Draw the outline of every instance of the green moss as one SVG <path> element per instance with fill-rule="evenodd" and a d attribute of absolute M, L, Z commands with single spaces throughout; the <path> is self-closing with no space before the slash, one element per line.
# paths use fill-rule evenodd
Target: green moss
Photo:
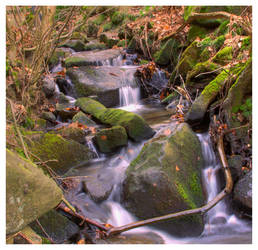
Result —
<path fill-rule="evenodd" d="M 242 42 L 240 50 L 241 51 L 250 49 L 251 45 L 251 37 L 250 36 L 245 38 L 242 40 Z"/>
<path fill-rule="evenodd" d="M 203 62 L 209 60 L 209 59 L 211 55 L 211 53 L 208 48 L 205 48 L 200 55 L 200 61 Z"/>
<path fill-rule="evenodd" d="M 101 153 L 110 153 L 116 150 L 119 147 L 128 145 L 127 144 L 127 136 L 125 128 L 124 128 L 120 126 L 113 126 L 112 128 L 104 129 L 103 129 L 96 133 L 96 134 L 93 140 L 97 145 Z"/>
<path fill-rule="evenodd" d="M 94 24 L 99 25 L 103 23 L 106 19 L 106 16 L 103 14 L 102 14 L 98 15 L 98 16 L 94 21 L 93 20 Z"/>
<path fill-rule="evenodd" d="M 233 54 L 232 47 L 226 47 L 221 50 L 213 57 L 212 61 L 213 61 L 222 65 L 226 65 L 227 64 L 232 60 Z"/>
<path fill-rule="evenodd" d="M 59 60 L 59 58 L 61 58 L 65 57 L 65 52 L 59 49 L 56 49 L 54 53 L 50 59 L 49 60 L 49 67 L 51 68 L 56 65 L 58 64 Z"/>
<path fill-rule="evenodd" d="M 120 40 L 117 45 L 119 47 L 125 47 L 125 42 L 127 41 L 123 40 Z"/>
<path fill-rule="evenodd" d="M 84 111 L 84 112 L 92 115 L 98 119 L 100 119 L 102 114 L 106 109 L 106 107 L 100 103 L 90 98 L 84 97 L 77 99 L 76 103 L 74 104 L 79 107 L 80 107 L 80 109 Z"/>
<path fill-rule="evenodd" d="M 112 29 L 112 22 L 107 22 L 109 23 L 105 23 L 103 26 L 103 30 L 104 32 L 108 31 Z"/>
<path fill-rule="evenodd" d="M 220 25 L 215 32 L 215 33 L 217 36 L 220 35 L 226 35 L 224 34 L 228 33 L 229 29 L 228 28 L 229 20 L 225 20 L 227 21 L 223 21 Z"/>
<path fill-rule="evenodd" d="M 82 57 L 78 57 L 72 56 L 74 57 L 69 57 L 66 59 L 65 60 L 65 64 L 66 68 L 72 67 L 75 66 L 83 66 L 85 65 L 84 61 L 85 61 Z"/>
<path fill-rule="evenodd" d="M 177 62 L 177 58 L 178 58 L 177 52 L 179 45 L 178 41 L 174 39 L 170 39 L 163 45 L 161 49 L 154 54 L 154 60 L 157 64 L 162 65 L 164 66 L 169 64 L 170 62 L 174 63 Z"/>
<path fill-rule="evenodd" d="M 118 25 L 118 24 L 122 23 L 122 22 L 124 18 L 125 17 L 123 13 L 117 11 L 112 15 L 111 20 L 114 25 Z"/>
<path fill-rule="evenodd" d="M 201 38 L 201 39 L 206 37 L 208 33 L 207 29 L 204 28 L 196 25 L 191 25 L 190 30 L 189 30 L 187 39 L 189 42 L 193 42 L 197 37 Z"/>
<path fill-rule="evenodd" d="M 183 16 L 185 21 L 187 21 L 192 12 L 194 12 L 196 8 L 196 6 L 185 6 L 184 11 L 184 16 Z"/>
<path fill-rule="evenodd" d="M 223 35 L 222 35 L 218 37 L 213 41 L 213 45 L 215 48 L 217 52 L 223 45 L 225 40 L 225 36 Z"/>
<path fill-rule="evenodd" d="M 92 43 L 85 45 L 85 51 L 94 50 L 99 49 L 97 50 L 102 50 L 107 48 L 105 44 L 101 43 Z"/>
<path fill-rule="evenodd" d="M 190 208 L 196 208 L 196 204 L 193 201 L 188 193 L 186 188 L 179 182 L 176 182 L 176 184 L 177 190 L 179 194 L 184 201 L 188 204 Z"/>
<path fill-rule="evenodd" d="M 166 104 L 171 102 L 179 96 L 179 94 L 175 91 L 173 92 L 166 97 L 161 101 L 162 104 Z"/>
<path fill-rule="evenodd" d="M 209 100 L 209 103 L 213 100 L 220 90 L 224 85 L 225 82 L 229 76 L 229 70 L 224 70 L 226 71 L 223 71 L 212 81 L 205 87 L 201 94 L 205 99 L 205 100 Z"/>

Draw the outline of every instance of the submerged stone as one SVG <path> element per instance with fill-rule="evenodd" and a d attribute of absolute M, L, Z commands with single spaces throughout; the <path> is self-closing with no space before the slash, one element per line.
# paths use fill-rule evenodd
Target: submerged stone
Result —
<path fill-rule="evenodd" d="M 72 120 L 73 122 L 77 122 L 84 125 L 89 126 L 94 126 L 97 124 L 94 121 L 90 119 L 87 115 L 80 111 L 81 112 L 79 112 L 75 115 L 73 116 Z"/>
<path fill-rule="evenodd" d="M 59 204 L 62 198 L 62 192 L 61 190 L 52 179 L 45 175 L 42 170 L 32 163 L 22 158 L 16 154 L 8 150 L 6 152 L 6 233 L 8 234 L 15 233 L 22 229 L 31 222 Z"/>
<path fill-rule="evenodd" d="M 204 204 L 204 197 L 201 182 L 201 170 L 203 162 L 200 143 L 197 137 L 187 124 L 183 123 L 179 125 L 174 124 L 168 127 L 160 134 L 145 144 L 140 153 L 134 161 L 132 161 L 126 172 L 126 177 L 123 186 L 123 199 L 125 207 L 131 212 L 141 219 L 147 219 L 185 210 L 199 207 Z M 183 237 L 200 235 L 203 230 L 203 219 L 201 215 L 194 215 L 190 216 L 185 216 L 157 225 L 161 227 L 165 228 L 174 235 Z"/>

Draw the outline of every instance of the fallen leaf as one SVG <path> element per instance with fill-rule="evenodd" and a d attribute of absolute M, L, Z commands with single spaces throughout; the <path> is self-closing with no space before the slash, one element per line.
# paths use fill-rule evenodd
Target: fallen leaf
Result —
<path fill-rule="evenodd" d="M 101 138 L 101 140 L 107 140 L 107 136 L 105 135 L 103 135 L 99 138 Z"/>
<path fill-rule="evenodd" d="M 166 129 L 164 132 L 164 135 L 169 136 L 171 134 L 171 130 L 170 129 Z"/>
<path fill-rule="evenodd" d="M 76 243 L 79 244 L 85 244 L 85 239 L 81 239 Z"/>
<path fill-rule="evenodd" d="M 176 164 L 176 171 L 180 171 L 180 169 Z"/>

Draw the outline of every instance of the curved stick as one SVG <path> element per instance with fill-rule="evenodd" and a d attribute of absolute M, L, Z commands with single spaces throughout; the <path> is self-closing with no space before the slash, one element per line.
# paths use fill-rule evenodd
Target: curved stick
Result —
<path fill-rule="evenodd" d="M 175 218 L 181 217 L 186 215 L 199 214 L 197 213 L 203 214 L 205 213 L 213 207 L 220 201 L 228 194 L 232 191 L 233 186 L 233 182 L 224 150 L 223 143 L 223 138 L 225 133 L 222 133 L 219 138 L 217 146 L 222 166 L 223 167 L 226 180 L 226 185 L 224 189 L 212 200 L 205 205 L 201 207 L 193 209 L 186 210 L 162 216 L 144 220 L 128 224 L 123 226 L 110 228 L 106 233 L 107 237 L 113 235 L 121 233 L 137 227 L 148 225 L 156 222 L 165 221 Z"/>

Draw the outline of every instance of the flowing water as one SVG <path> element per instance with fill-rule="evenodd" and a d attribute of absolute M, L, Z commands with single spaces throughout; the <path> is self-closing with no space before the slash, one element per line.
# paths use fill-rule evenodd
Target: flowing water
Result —
<path fill-rule="evenodd" d="M 132 160 L 139 154 L 144 142 L 138 143 L 129 141 L 128 146 L 124 147 L 114 154 L 109 156 L 99 153 L 90 139 L 87 145 L 97 154 L 97 158 L 88 163 L 77 168 L 73 168 L 67 175 L 72 176 L 81 176 L 81 180 L 93 179 L 98 185 L 111 185 L 112 189 L 108 197 L 100 203 L 93 200 L 89 195 L 82 191 L 81 183 L 74 191 L 67 194 L 67 199 L 87 217 L 94 219 L 102 223 L 109 223 L 115 226 L 121 226 L 138 220 L 122 206 L 120 199 L 122 184 L 126 170 Z M 153 232 L 161 237 L 165 243 L 182 243 L 186 244 L 203 243 L 251 243 L 251 226 L 245 221 L 239 219 L 231 213 L 226 201 L 221 201 L 205 215 L 206 224 L 203 233 L 199 238 L 190 238 L 178 239 L 166 232 L 159 231 L 149 226 L 134 229 L 122 234 L 142 233 Z M 120 57 L 115 60 L 102 62 L 101 65 L 112 66 L 117 65 L 124 69 L 124 73 L 121 80 L 122 86 L 119 91 L 120 95 L 120 106 L 119 108 L 132 111 L 141 115 L 156 132 L 167 126 L 171 122 L 169 118 L 171 114 L 158 104 L 154 102 L 147 104 L 141 100 L 140 89 L 133 75 L 137 66 L 125 65 Z M 197 135 L 201 143 L 205 165 L 202 172 L 204 188 L 207 194 L 207 202 L 212 199 L 220 192 L 221 188 L 218 178 L 219 162 L 212 148 L 212 146 L 208 133 L 198 134 Z M 157 77 L 160 77 L 160 82 L 164 80 L 164 76 L 158 72 Z"/>

